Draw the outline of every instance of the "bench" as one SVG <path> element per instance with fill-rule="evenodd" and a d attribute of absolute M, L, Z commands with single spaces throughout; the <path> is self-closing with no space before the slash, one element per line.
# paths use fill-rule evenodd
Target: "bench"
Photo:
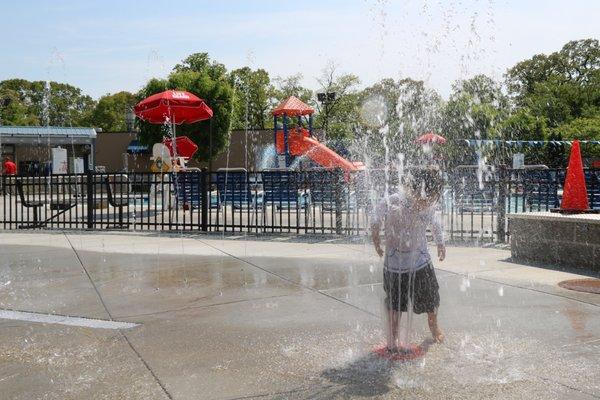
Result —
<path fill-rule="evenodd" d="M 44 224 L 39 224 L 39 210 L 47 204 L 45 200 L 27 200 L 23 188 L 23 184 L 21 180 L 17 178 L 16 182 L 17 192 L 23 206 L 29 209 L 29 208 L 33 208 L 33 224 L 29 225 L 21 225 L 17 227 L 20 229 L 27 229 L 40 227 Z"/>
<path fill-rule="evenodd" d="M 107 193 L 108 203 L 113 207 L 118 209 L 118 224 L 114 224 L 118 229 L 128 228 L 129 223 L 123 224 L 123 208 L 129 206 L 129 179 L 125 176 L 114 176 L 115 180 L 111 183 L 110 177 L 108 175 L 105 179 L 105 184 L 107 189 Z M 120 197 L 116 199 L 112 185 L 117 183 L 122 190 L 122 185 L 126 185 L 126 198 Z M 119 181 L 116 179 L 119 178 Z"/>

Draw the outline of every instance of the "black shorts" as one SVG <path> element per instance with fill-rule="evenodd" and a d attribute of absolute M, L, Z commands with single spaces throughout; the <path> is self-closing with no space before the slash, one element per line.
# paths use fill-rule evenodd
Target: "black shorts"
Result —
<path fill-rule="evenodd" d="M 433 266 L 430 262 L 428 265 L 414 272 L 397 273 L 384 270 L 383 284 L 386 295 L 385 304 L 388 310 L 392 309 L 396 311 L 406 312 L 408 307 L 409 299 L 411 299 L 413 310 L 416 314 L 435 312 L 438 307 L 440 302 L 439 293 L 439 287 Z"/>

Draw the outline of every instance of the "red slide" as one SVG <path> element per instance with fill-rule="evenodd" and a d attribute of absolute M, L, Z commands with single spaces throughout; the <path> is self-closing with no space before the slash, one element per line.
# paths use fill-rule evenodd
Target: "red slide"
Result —
<path fill-rule="evenodd" d="M 300 156 L 305 155 L 324 168 L 340 168 L 346 172 L 351 172 L 364 169 L 363 162 L 352 162 L 344 158 L 314 138 L 309 137 L 308 130 L 304 129 L 291 129 L 288 133 L 289 147 L 291 156 Z M 277 142 L 276 144 L 278 154 L 284 154 L 284 135 L 282 130 L 277 131 Z"/>

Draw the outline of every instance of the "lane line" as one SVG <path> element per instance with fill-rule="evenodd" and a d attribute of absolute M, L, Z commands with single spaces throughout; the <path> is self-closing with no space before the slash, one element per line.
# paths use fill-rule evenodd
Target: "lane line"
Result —
<path fill-rule="evenodd" d="M 0 319 L 14 320 L 37 323 L 56 324 L 69 326 L 84 327 L 98 329 L 110 329 L 114 330 L 123 329 L 130 329 L 140 325 L 135 323 L 134 323 L 87 318 L 66 316 L 60 315 L 8 310 L 4 310 L 0 309 Z"/>

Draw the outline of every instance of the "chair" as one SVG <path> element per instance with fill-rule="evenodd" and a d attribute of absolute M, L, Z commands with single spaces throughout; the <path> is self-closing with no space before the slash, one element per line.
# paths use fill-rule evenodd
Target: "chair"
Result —
<path fill-rule="evenodd" d="M 16 183 L 17 191 L 22 205 L 27 208 L 33 208 L 33 224 L 29 225 L 21 225 L 17 227 L 20 229 L 27 229 L 40 227 L 44 224 L 39 224 L 39 210 L 48 203 L 44 200 L 27 200 L 24 193 L 23 184 L 21 180 L 17 178 Z"/>
<path fill-rule="evenodd" d="M 234 168 L 230 169 L 221 169 L 217 170 L 217 178 L 218 204 L 219 208 L 224 204 L 230 203 L 233 208 L 253 207 L 258 207 L 262 206 L 262 194 L 252 190 L 252 185 L 249 179 L 247 170 L 242 168 Z"/>
<path fill-rule="evenodd" d="M 526 202 L 531 210 L 546 211 L 559 206 L 559 198 L 558 191 L 559 185 L 557 176 L 552 175 L 552 171 L 545 169 L 540 170 L 531 170 L 525 171 L 523 176 L 524 186 L 524 194 Z"/>
<path fill-rule="evenodd" d="M 271 170 L 261 172 L 264 193 L 263 202 L 263 208 L 268 204 L 272 205 L 276 208 L 307 208 L 309 204 L 309 195 L 304 191 L 300 192 L 302 181 L 301 176 L 297 173 L 284 170 Z"/>
<path fill-rule="evenodd" d="M 460 213 L 479 213 L 492 212 L 497 204 L 498 196 L 497 187 L 494 183 L 496 177 L 486 175 L 482 176 L 479 174 L 490 170 L 490 166 L 486 166 L 480 167 L 476 165 L 460 165 L 455 167 L 451 174 L 448 176 L 450 185 L 453 189 L 453 204 Z"/>
<path fill-rule="evenodd" d="M 178 202 L 183 204 L 184 209 L 191 207 L 192 209 L 201 207 L 201 194 L 202 176 L 200 172 L 193 171 L 191 172 L 182 172 L 178 173 L 176 179 L 173 176 L 173 181 L 177 183 L 176 189 L 177 193 L 176 193 Z"/>
<path fill-rule="evenodd" d="M 588 194 L 589 200 L 589 207 L 592 209 L 600 209 L 600 170 L 586 170 L 585 173 L 586 186 Z"/>
<path fill-rule="evenodd" d="M 344 176 L 331 170 L 314 170 L 306 172 L 306 180 L 308 184 L 310 200 L 310 204 L 316 204 L 321 206 L 322 210 L 335 210 L 336 204 L 343 209 L 352 209 L 357 207 L 357 198 L 355 190 L 350 190 L 349 185 L 344 180 Z"/>
<path fill-rule="evenodd" d="M 128 178 L 126 175 L 114 175 L 112 184 L 109 176 L 105 177 L 105 182 L 107 190 L 108 203 L 113 207 L 118 209 L 118 224 L 114 225 L 120 229 L 127 228 L 129 224 L 123 224 L 123 208 L 129 206 L 129 198 L 130 186 Z M 118 188 L 121 194 L 119 198 L 115 197 L 115 192 L 113 189 L 113 185 Z M 122 195 L 123 193 L 123 188 L 125 188 L 124 192 L 126 196 L 124 199 Z"/>

